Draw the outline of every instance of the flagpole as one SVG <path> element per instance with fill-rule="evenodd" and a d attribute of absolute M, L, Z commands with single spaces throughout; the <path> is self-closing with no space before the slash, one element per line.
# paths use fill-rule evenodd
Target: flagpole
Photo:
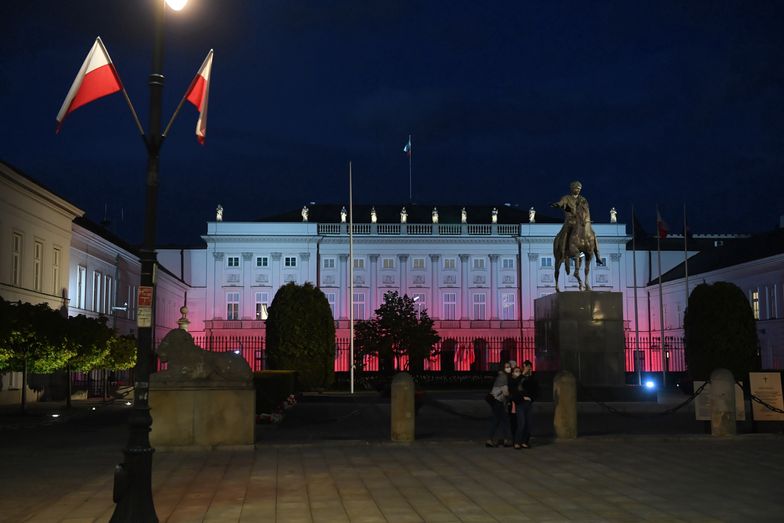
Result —
<path fill-rule="evenodd" d="M 686 301 L 684 307 L 684 312 L 688 305 L 688 301 L 690 293 L 689 290 L 688 267 L 688 230 L 686 210 L 686 205 L 684 202 L 683 209 L 684 233 L 684 258 L 685 280 L 685 285 Z"/>
<path fill-rule="evenodd" d="M 145 133 L 143 129 L 137 114 L 133 105 L 122 82 L 119 78 L 119 74 L 116 75 L 121 86 L 121 90 L 128 106 L 130 110 L 135 123 L 143 139 L 145 137 Z M 109 55 L 108 51 L 104 45 L 100 37 L 96 37 L 98 42 L 106 56 L 108 57 L 111 64 L 112 68 L 114 68 L 114 64 Z"/>
<path fill-rule="evenodd" d="M 409 149 L 408 153 L 409 161 L 409 199 L 410 203 L 413 203 L 412 180 L 412 165 L 413 149 L 411 143 L 411 134 L 409 134 L 408 141 Z"/>
<path fill-rule="evenodd" d="M 354 353 L 354 312 L 353 308 L 354 302 L 354 278 L 353 255 L 353 194 L 352 171 L 352 163 L 350 160 L 349 165 L 349 310 L 350 332 L 350 393 L 354 395 L 354 372 L 355 368 Z"/>
<path fill-rule="evenodd" d="M 664 339 L 664 326 L 662 280 L 661 247 L 660 249 L 661 234 L 659 230 L 659 223 L 657 222 L 657 245 L 658 267 L 659 310 L 660 328 L 661 359 L 662 369 L 662 387 L 666 387 L 666 353 Z M 657 220 L 660 216 L 659 210 L 657 204 Z"/>
<path fill-rule="evenodd" d="M 632 206 L 632 241 L 633 263 L 633 288 L 634 310 L 635 332 L 635 344 L 634 361 L 638 377 L 638 385 L 642 385 L 642 380 L 641 375 L 642 369 L 642 365 L 638 358 L 639 346 L 639 333 L 637 285 L 638 285 L 637 278 L 636 249 L 636 216 L 633 204 Z"/>
<path fill-rule="evenodd" d="M 162 135 L 163 139 L 167 136 L 169 130 L 187 98 L 188 94 L 191 90 L 196 82 L 199 76 L 198 72 L 189 85 L 170 119 Z M 212 48 L 208 53 L 199 69 L 197 71 L 201 72 L 206 65 L 210 57 L 214 53 Z"/>

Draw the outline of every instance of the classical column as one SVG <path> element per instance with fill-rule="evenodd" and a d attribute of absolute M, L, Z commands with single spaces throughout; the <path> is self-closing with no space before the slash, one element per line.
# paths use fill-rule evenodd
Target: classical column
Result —
<path fill-rule="evenodd" d="M 439 267 L 440 255 L 436 254 L 430 254 L 431 268 L 431 285 L 430 283 L 431 295 L 430 302 L 427 308 L 432 319 L 440 318 L 440 310 L 436 310 L 436 304 L 438 300 L 439 280 Z"/>
<path fill-rule="evenodd" d="M 610 259 L 611 263 L 610 272 L 610 276 L 613 290 L 617 292 L 621 291 L 620 285 L 621 279 L 621 272 L 620 267 L 621 253 L 617 252 L 618 253 L 610 253 Z"/>
<path fill-rule="evenodd" d="M 241 307 L 242 311 L 241 319 L 253 319 L 255 313 L 254 297 L 253 297 L 251 292 L 252 270 L 252 266 L 251 262 L 253 257 L 253 252 L 242 252 L 242 274 L 241 278 L 242 292 L 242 303 Z M 251 310 L 254 314 L 251 314 Z"/>
<path fill-rule="evenodd" d="M 339 277 L 339 294 L 336 298 L 335 307 L 339 309 L 335 311 L 337 319 L 348 319 L 348 309 L 350 301 L 349 295 L 350 289 L 348 282 L 348 268 L 347 266 L 348 254 L 339 254 L 339 269 L 338 273 Z"/>
<path fill-rule="evenodd" d="M 218 289 L 222 289 L 222 284 L 221 280 L 223 273 L 223 264 L 225 253 L 216 251 L 212 253 L 214 258 L 213 269 L 211 272 L 211 276 L 212 280 L 211 285 L 208 285 L 208 289 L 210 289 L 211 297 L 210 301 L 212 309 L 212 313 L 211 320 L 221 316 L 221 318 L 223 313 L 219 314 L 220 309 L 217 306 L 217 301 Z"/>
<path fill-rule="evenodd" d="M 370 273 L 369 290 L 370 288 L 369 305 L 370 314 L 378 308 L 377 302 L 378 292 L 378 283 L 377 279 L 378 271 L 378 264 L 379 254 L 368 254 L 370 266 L 369 269 Z"/>
<path fill-rule="evenodd" d="M 300 281 L 303 283 L 310 281 L 311 282 L 315 282 L 315 276 L 311 280 L 310 273 L 310 262 L 309 264 L 310 256 L 310 252 L 299 252 L 299 258 L 302 263 L 302 267 L 300 267 L 300 274 L 302 277 L 301 281 L 298 277 L 298 281 Z"/>
<path fill-rule="evenodd" d="M 527 252 L 528 264 L 528 277 L 524 288 L 522 287 L 524 291 L 524 297 L 527 310 L 527 319 L 534 319 L 534 300 L 537 298 L 536 291 L 538 285 L 537 272 L 538 272 L 537 265 L 539 257 L 538 253 Z M 524 319 L 526 319 L 524 316 L 520 316 Z M 521 280 L 521 287 L 523 284 Z"/>
<path fill-rule="evenodd" d="M 407 274 L 407 261 L 410 255 L 404 254 L 398 255 L 400 270 L 400 296 L 407 294 L 408 285 Z"/>
<path fill-rule="evenodd" d="M 281 286 L 282 271 L 281 268 L 281 261 L 282 253 L 278 252 L 270 252 L 271 264 L 271 278 L 272 296 L 274 296 L 277 291 Z"/>
<path fill-rule="evenodd" d="M 469 284 L 468 269 L 469 254 L 458 254 L 461 262 L 461 320 L 469 320 L 468 309 Z"/>
<path fill-rule="evenodd" d="M 489 299 L 488 297 L 489 317 L 490 320 L 497 320 L 499 315 L 497 309 L 497 268 L 498 254 L 490 254 L 489 257 L 490 261 L 489 282 Z"/>

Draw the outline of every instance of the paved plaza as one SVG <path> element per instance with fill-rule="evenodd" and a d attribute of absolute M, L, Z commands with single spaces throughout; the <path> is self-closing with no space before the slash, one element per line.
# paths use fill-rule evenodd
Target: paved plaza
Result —
<path fill-rule="evenodd" d="M 171 522 L 358 522 L 669 521 L 781 521 L 784 513 L 784 437 L 780 434 L 748 434 L 719 439 L 702 433 L 702 424 L 668 418 L 640 428 L 624 431 L 595 420 L 608 415 L 595 411 L 590 434 L 568 442 L 553 440 L 545 404 L 538 413 L 540 426 L 530 450 L 483 447 L 485 424 L 481 400 L 461 399 L 449 400 L 442 396 L 439 405 L 426 405 L 419 411 L 418 440 L 409 446 L 390 443 L 386 404 L 371 399 L 358 402 L 305 401 L 292 410 L 281 425 L 260 426 L 255 450 L 155 452 L 152 489 L 159 520 Z M 3 414 L 0 430 L 0 522 L 104 522 L 112 515 L 112 471 L 121 459 L 127 431 L 124 421 L 129 409 L 120 404 L 92 407 L 85 402 L 53 422 L 43 407 L 24 419 Z M 636 409 L 653 411 L 656 405 Z"/>

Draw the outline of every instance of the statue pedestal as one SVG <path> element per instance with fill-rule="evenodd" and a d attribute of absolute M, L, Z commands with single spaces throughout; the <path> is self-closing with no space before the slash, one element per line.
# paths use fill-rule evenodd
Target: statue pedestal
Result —
<path fill-rule="evenodd" d="M 253 446 L 255 438 L 255 390 L 252 384 L 240 382 L 196 381 L 160 381 L 150 383 L 149 403 L 153 420 L 150 436 L 151 446 L 162 449 L 175 447 L 202 448 Z"/>
<path fill-rule="evenodd" d="M 616 292 L 605 292 L 586 291 L 556 293 L 535 300 L 535 350 L 537 371 L 550 372 L 565 370 L 572 372 L 579 382 L 586 386 L 616 386 L 625 384 L 625 343 L 623 313 L 623 294 Z"/>

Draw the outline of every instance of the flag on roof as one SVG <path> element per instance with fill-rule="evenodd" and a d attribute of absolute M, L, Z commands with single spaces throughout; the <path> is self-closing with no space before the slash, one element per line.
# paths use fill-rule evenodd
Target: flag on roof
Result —
<path fill-rule="evenodd" d="M 405 152 L 409 158 L 412 154 L 412 151 L 411 136 L 409 135 L 407 143 L 404 145 L 403 152 Z"/>
<path fill-rule="evenodd" d="M 98 99 L 122 90 L 122 84 L 115 68 L 101 39 L 97 37 L 84 62 L 78 72 L 57 116 L 57 124 L 56 131 L 58 133 L 66 116 L 80 107 Z"/>
<path fill-rule="evenodd" d="M 192 83 L 186 95 L 186 99 L 196 107 L 200 114 L 196 126 L 195 134 L 200 144 L 204 144 L 206 134 L 208 101 L 212 63 L 213 61 L 213 50 L 210 50 L 202 65 Z"/>
<path fill-rule="evenodd" d="M 669 230 L 667 223 L 663 219 L 657 206 L 657 232 L 659 239 L 663 239 L 667 237 Z"/>

